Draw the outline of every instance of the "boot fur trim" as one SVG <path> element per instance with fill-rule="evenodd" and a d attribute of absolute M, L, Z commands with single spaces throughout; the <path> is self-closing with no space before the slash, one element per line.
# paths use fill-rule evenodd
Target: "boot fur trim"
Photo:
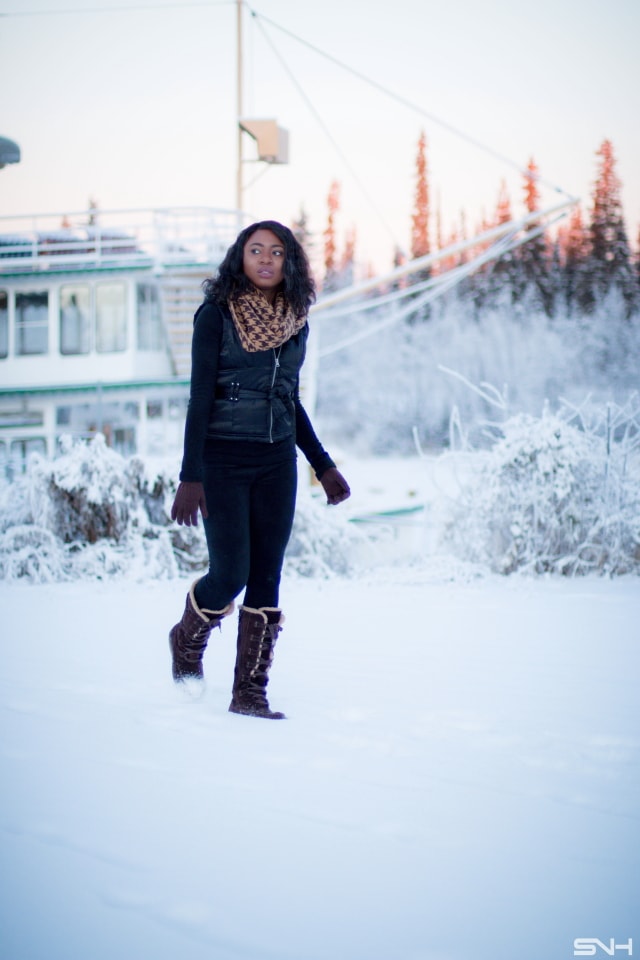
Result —
<path fill-rule="evenodd" d="M 204 608 L 200 608 L 197 603 L 195 596 L 195 588 L 199 580 L 195 580 L 191 586 L 189 593 L 191 604 L 195 613 L 207 624 L 212 617 L 224 617 L 230 615 L 234 609 L 234 605 L 233 601 L 226 607 L 221 610 L 211 610 Z"/>
<path fill-rule="evenodd" d="M 259 610 L 264 613 L 268 616 L 269 613 L 273 613 L 278 614 L 279 618 L 277 622 L 280 627 L 285 622 L 285 618 L 280 608 L 267 607 L 263 607 Z"/>

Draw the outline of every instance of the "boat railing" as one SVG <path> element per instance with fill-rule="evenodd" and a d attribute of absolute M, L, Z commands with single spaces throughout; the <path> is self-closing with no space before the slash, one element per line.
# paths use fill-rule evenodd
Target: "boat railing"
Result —
<path fill-rule="evenodd" d="M 242 225 L 240 212 L 207 207 L 173 208 L 104 211 L 92 209 L 68 214 L 43 214 L 0 217 L 0 274 L 28 273 L 55 270 L 88 269 L 149 266 L 161 272 L 166 268 L 194 265 L 208 265 L 218 263 L 234 239 Z"/>

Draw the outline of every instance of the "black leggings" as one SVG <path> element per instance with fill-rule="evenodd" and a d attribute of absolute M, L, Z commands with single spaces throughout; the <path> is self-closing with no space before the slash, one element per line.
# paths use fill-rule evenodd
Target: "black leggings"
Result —
<path fill-rule="evenodd" d="M 297 467 L 294 453 L 279 462 L 260 465 L 239 464 L 220 461 L 205 463 L 204 487 L 208 516 L 204 523 L 209 556 L 209 571 L 197 584 L 194 595 L 201 609 L 222 610 L 246 587 L 243 603 L 251 607 L 278 607 L 280 580 L 286 546 L 290 537 L 295 509 L 297 481 Z"/>

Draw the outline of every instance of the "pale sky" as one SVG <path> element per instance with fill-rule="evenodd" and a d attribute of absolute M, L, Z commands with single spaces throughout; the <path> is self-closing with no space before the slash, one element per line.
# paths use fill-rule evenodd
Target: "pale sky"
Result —
<path fill-rule="evenodd" d="M 356 227 L 357 260 L 384 271 L 390 266 L 395 245 L 409 249 L 417 143 L 422 129 L 426 131 L 433 207 L 439 202 L 446 233 L 464 210 L 470 230 L 494 208 L 501 180 L 507 180 L 515 212 L 521 211 L 521 169 L 533 155 L 543 179 L 588 203 L 596 170 L 595 150 L 606 136 L 614 142 L 629 237 L 636 244 L 640 222 L 640 4 L 635 0 L 496 0 L 488 4 L 475 0 L 395 0 L 386 3 L 369 0 L 256 0 L 243 7 L 244 115 L 251 118 L 276 118 L 290 135 L 290 164 L 277 167 L 245 162 L 244 208 L 255 218 L 271 217 L 290 224 L 303 205 L 320 249 L 331 181 L 341 183 L 341 208 L 337 221 L 339 249 L 349 228 Z M 119 0 L 0 0 L 0 133 L 20 143 L 22 163 L 0 170 L 0 214 L 67 212 L 84 209 L 92 196 L 102 209 L 202 205 L 233 209 L 236 202 L 236 3 L 136 0 L 128 6 Z M 300 44 L 288 31 L 413 105 L 402 103 Z M 449 132 L 427 115 L 437 118 L 498 154 L 496 158 Z M 245 136 L 245 159 L 255 158 L 253 142 Z M 550 206 L 558 197 L 545 189 L 542 201 Z"/>

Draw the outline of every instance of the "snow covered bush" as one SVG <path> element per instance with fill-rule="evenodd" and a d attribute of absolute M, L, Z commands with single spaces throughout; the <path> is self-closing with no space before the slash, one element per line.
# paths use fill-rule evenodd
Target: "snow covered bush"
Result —
<path fill-rule="evenodd" d="M 640 571 L 640 407 L 636 396 L 623 408 L 610 405 L 586 411 L 568 410 L 553 414 L 547 409 L 539 419 L 523 413 L 508 419 L 501 428 L 501 435 L 490 450 L 475 453 L 449 516 L 444 540 L 462 558 L 488 564 L 494 571 L 506 574 L 519 570 L 536 573 L 553 572 L 567 575 L 594 572 L 611 575 Z"/>
<path fill-rule="evenodd" d="M 307 577 L 329 578 L 336 575 L 350 576 L 355 573 L 361 557 L 374 541 L 332 508 L 301 491 L 298 496 L 293 528 L 285 558 L 285 568 L 287 572 Z"/>
<path fill-rule="evenodd" d="M 48 582 L 59 579 L 64 565 L 62 548 L 52 533 L 44 528 L 26 524 L 19 524 L 9 528 L 0 535 L 0 579 L 13 580 L 23 578 L 37 583 Z"/>
<path fill-rule="evenodd" d="M 152 484 L 146 476 L 143 463 L 135 457 L 127 460 L 107 447 L 103 435 L 98 435 L 88 443 L 75 443 L 63 438 L 60 456 L 51 462 L 34 454 L 24 477 L 0 488 L 0 577 L 7 579 L 26 578 L 37 582 L 83 578 L 108 578 L 121 575 L 141 577 L 164 577 L 177 575 L 180 568 L 179 558 L 173 552 L 166 502 L 172 491 L 170 482 L 160 475 Z"/>
<path fill-rule="evenodd" d="M 126 461 L 107 446 L 103 436 L 98 434 L 89 444 L 78 444 L 74 447 L 66 437 L 62 442 L 63 456 L 51 462 L 41 457 L 33 457 L 28 477 L 31 508 L 35 524 L 46 527 L 65 543 L 82 542 L 92 544 L 104 539 L 120 544 L 125 540 L 131 526 L 140 524 L 142 465 L 138 460 Z"/>
<path fill-rule="evenodd" d="M 126 459 L 108 447 L 100 434 L 88 443 L 62 440 L 61 455 L 51 462 L 34 454 L 25 476 L 0 486 L 0 579 L 24 579 L 41 582 L 76 579 L 106 579 L 125 577 L 136 580 L 169 578 L 187 573 L 203 574 L 209 562 L 202 523 L 195 527 L 178 526 L 170 521 L 170 508 L 176 488 L 175 480 L 162 473 L 151 479 L 143 462 L 137 457 Z M 301 490 L 291 541 L 286 558 L 287 570 L 302 576 L 347 575 L 353 571 L 354 553 L 366 538 L 345 519 L 324 508 Z"/>

